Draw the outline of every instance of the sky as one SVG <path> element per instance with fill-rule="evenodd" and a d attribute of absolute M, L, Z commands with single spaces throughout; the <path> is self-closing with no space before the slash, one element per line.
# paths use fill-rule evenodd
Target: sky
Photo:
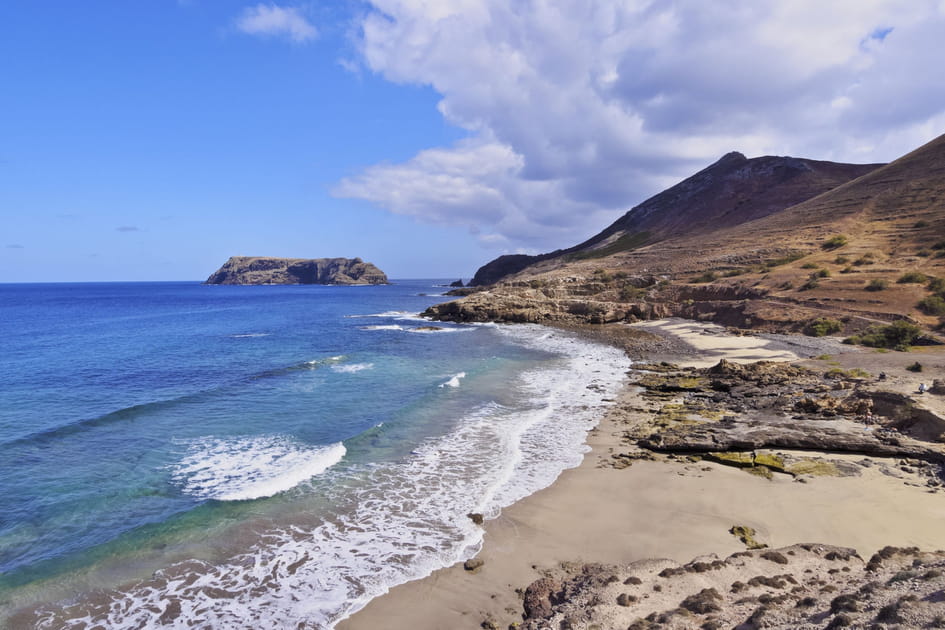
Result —
<path fill-rule="evenodd" d="M 311 0 L 268 2 L 225 0 L 3 0 L 0 11 L 0 282 L 203 280 L 232 255 L 364 258 L 395 278 L 469 278 L 479 266 L 505 253 L 536 253 L 573 245 L 596 233 L 635 205 L 736 149 L 748 156 L 785 155 L 848 162 L 888 162 L 945 132 L 945 0 L 417 0 Z"/>

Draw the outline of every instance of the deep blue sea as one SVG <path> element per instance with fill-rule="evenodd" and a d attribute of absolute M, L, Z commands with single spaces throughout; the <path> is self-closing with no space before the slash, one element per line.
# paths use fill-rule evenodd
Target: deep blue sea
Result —
<path fill-rule="evenodd" d="M 494 518 L 502 508 L 550 484 L 562 470 L 580 463 L 585 439 L 622 382 L 629 362 L 621 352 L 538 326 L 459 325 L 427 322 L 417 314 L 443 299 L 440 281 L 402 280 L 387 286 L 207 286 L 196 283 L 0 284 L 0 625 L 45 628 L 328 628 L 391 587 L 475 554 L 483 533 L 466 515 L 474 511 Z"/>

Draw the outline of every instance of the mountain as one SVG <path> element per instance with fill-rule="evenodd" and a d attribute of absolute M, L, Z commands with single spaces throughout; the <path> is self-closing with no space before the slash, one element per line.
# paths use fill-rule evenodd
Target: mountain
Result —
<path fill-rule="evenodd" d="M 612 322 L 674 316 L 711 320 L 738 327 L 802 331 L 820 317 L 836 318 L 845 332 L 855 332 L 875 323 L 907 318 L 931 328 L 945 312 L 945 279 L 945 249 L 945 135 L 889 164 L 854 166 L 787 158 L 744 160 L 735 153 L 635 208 L 596 237 L 570 249 L 537 258 L 502 280 L 461 300 L 434 307 L 428 314 L 446 319 L 468 320 Z M 785 205 L 800 195 L 805 199 Z M 825 191 L 820 188 L 842 180 Z"/>
<path fill-rule="evenodd" d="M 572 259 L 576 257 L 599 257 L 620 251 L 637 248 L 676 236 L 702 234 L 768 216 L 818 195 L 878 168 L 881 164 L 854 165 L 789 157 L 769 156 L 749 159 L 739 152 L 730 152 L 710 166 L 633 208 L 599 234 L 571 248 L 535 256 L 519 255 L 504 255 L 480 267 L 469 286 L 493 284 L 535 263 L 556 259 Z"/>
<path fill-rule="evenodd" d="M 359 258 L 350 259 L 342 258 L 300 259 L 261 257 L 246 257 L 236 256 L 228 259 L 225 264 L 207 279 L 206 284 L 252 285 L 293 284 L 336 284 L 347 285 L 388 284 L 387 275 L 373 264 L 364 262 Z"/>

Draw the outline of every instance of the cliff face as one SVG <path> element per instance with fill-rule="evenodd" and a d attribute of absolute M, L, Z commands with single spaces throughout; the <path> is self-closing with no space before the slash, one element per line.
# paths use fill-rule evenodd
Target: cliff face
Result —
<path fill-rule="evenodd" d="M 388 284 L 387 275 L 374 265 L 363 261 L 359 258 L 350 259 L 344 258 L 300 259 L 261 257 L 230 257 L 224 265 L 207 279 L 206 284 L 252 285 L 293 284 L 328 284 L 351 285 Z"/>
<path fill-rule="evenodd" d="M 854 165 L 789 157 L 769 156 L 749 159 L 740 153 L 731 152 L 715 163 L 633 208 L 599 234 L 573 247 L 535 256 L 519 255 L 503 255 L 480 268 L 469 286 L 482 286 L 492 284 L 537 263 L 554 260 L 564 261 L 602 256 L 634 249 L 681 235 L 693 236 L 731 227 L 771 215 L 821 194 L 878 168 L 879 164 Z"/>

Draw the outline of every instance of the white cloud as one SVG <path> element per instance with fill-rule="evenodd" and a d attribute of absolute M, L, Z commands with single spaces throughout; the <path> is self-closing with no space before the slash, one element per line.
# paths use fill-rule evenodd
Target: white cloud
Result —
<path fill-rule="evenodd" d="M 738 0 L 658 2 L 644 0 L 516 2 L 501 0 L 371 0 L 374 9 L 362 19 L 359 46 L 366 67 L 391 81 L 432 86 L 442 97 L 438 109 L 449 122 L 469 130 L 471 138 L 451 147 L 427 149 L 403 164 L 378 164 L 338 184 L 335 195 L 367 199 L 393 212 L 481 231 L 483 243 L 544 248 L 567 246 L 591 234 L 636 203 L 734 149 L 750 155 L 776 154 L 859 162 L 890 160 L 941 133 L 945 107 L 945 76 L 927 70 L 941 54 L 940 34 L 945 26 L 940 0 Z"/>
<path fill-rule="evenodd" d="M 260 3 L 253 7 L 247 7 L 236 20 L 237 29 L 247 34 L 274 37 L 285 37 L 296 43 L 301 43 L 314 39 L 318 34 L 317 29 L 302 14 L 297 8 L 285 7 L 280 7 L 274 4 Z"/>

